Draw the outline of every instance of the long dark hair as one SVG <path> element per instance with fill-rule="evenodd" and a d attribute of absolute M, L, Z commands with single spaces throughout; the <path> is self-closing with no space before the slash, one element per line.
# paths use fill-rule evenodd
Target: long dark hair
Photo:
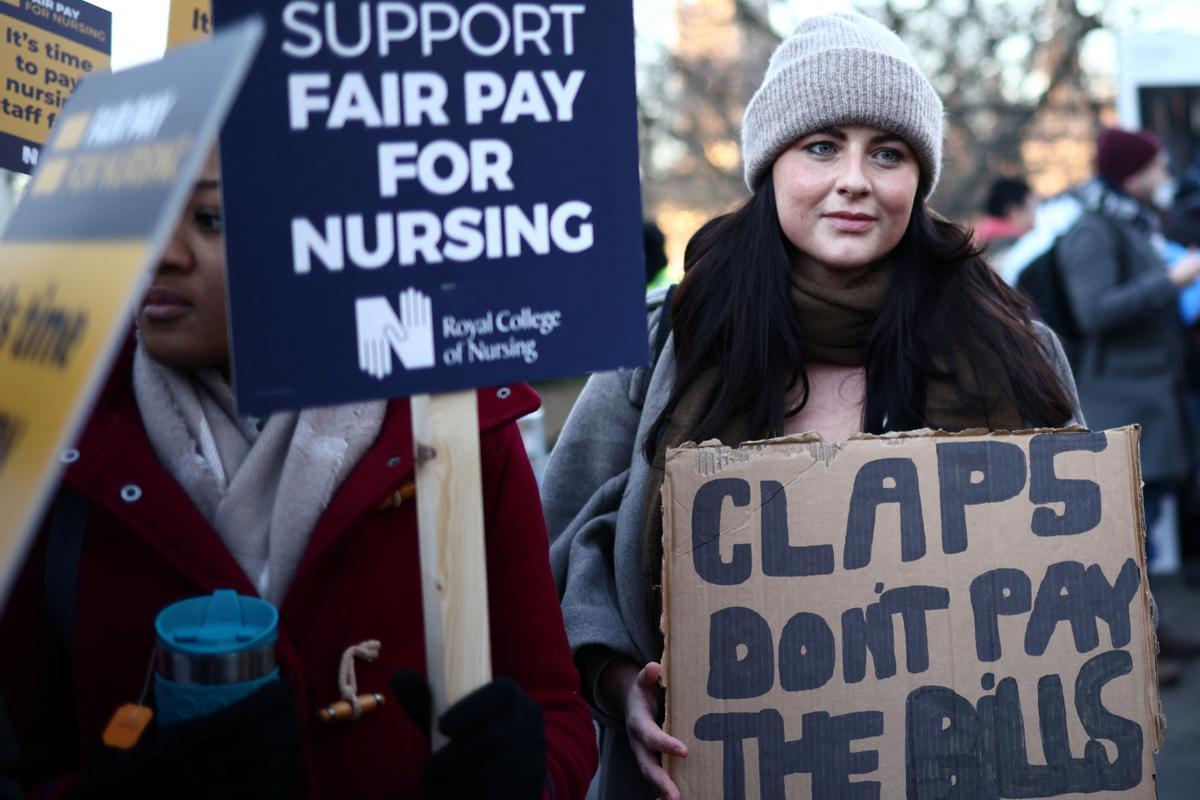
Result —
<path fill-rule="evenodd" d="M 1024 420 L 1036 426 L 1058 426 L 1071 419 L 1071 401 L 1031 323 L 1026 302 L 988 267 L 966 229 L 931 214 L 922 199 L 917 201 L 902 239 L 890 255 L 890 287 L 868 334 L 865 352 L 866 387 L 863 429 L 872 434 L 927 426 L 925 389 L 930 379 L 949 381 L 963 410 L 985 415 L 996 393 L 1010 401 Z M 685 392 L 707 370 L 717 368 L 721 377 L 688 438 L 699 441 L 717 436 L 732 417 L 746 414 L 751 430 L 781 436 L 787 415 L 786 396 L 799 382 L 802 400 L 790 413 L 804 406 L 809 390 L 801 330 L 790 295 L 793 248 L 778 223 L 772 178 L 769 172 L 754 196 L 737 209 L 707 222 L 690 240 L 685 253 L 685 275 L 674 295 L 671 313 L 677 373 L 672 394 L 644 443 L 646 457 L 653 461 L 667 422 Z M 979 380 L 965 382 L 954 364 L 970 364 Z"/>

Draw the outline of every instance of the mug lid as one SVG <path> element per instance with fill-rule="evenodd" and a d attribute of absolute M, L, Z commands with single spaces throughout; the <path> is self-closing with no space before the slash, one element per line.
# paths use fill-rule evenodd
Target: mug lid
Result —
<path fill-rule="evenodd" d="M 275 642 L 277 638 L 278 613 L 272 604 L 258 598 L 237 595 L 233 589 L 216 590 L 211 596 L 192 598 L 172 604 L 158 614 L 155 625 L 160 646 L 171 650 L 200 655 L 231 653 L 258 649 Z"/>

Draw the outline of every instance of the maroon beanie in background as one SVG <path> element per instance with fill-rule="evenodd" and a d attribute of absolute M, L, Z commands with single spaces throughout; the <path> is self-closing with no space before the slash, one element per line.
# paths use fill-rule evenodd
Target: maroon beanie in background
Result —
<path fill-rule="evenodd" d="M 1162 144 L 1155 135 L 1147 131 L 1129 131 L 1117 128 L 1106 128 L 1100 134 L 1097 141 L 1096 168 L 1098 176 L 1119 187 L 1125 179 L 1138 172 L 1151 163 L 1161 150 Z"/>

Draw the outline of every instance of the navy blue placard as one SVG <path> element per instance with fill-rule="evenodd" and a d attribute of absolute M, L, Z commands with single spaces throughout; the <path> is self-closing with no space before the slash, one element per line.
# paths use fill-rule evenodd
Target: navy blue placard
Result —
<path fill-rule="evenodd" d="M 40 155 L 42 145 L 32 141 L 9 134 L 0 133 L 0 169 L 7 169 L 18 172 L 30 173 L 36 168 Z"/>
<path fill-rule="evenodd" d="M 235 386 L 240 410 L 251 413 L 510 383 L 643 364 L 647 362 L 631 1 L 458 3 L 332 3 L 214 0 L 217 28 L 259 10 L 269 25 L 264 45 L 221 136 Z M 485 108 L 471 121 L 466 100 L 468 82 Z M 412 113 L 423 101 L 429 110 L 417 120 Z M 424 158 L 433 172 L 416 173 Z"/>

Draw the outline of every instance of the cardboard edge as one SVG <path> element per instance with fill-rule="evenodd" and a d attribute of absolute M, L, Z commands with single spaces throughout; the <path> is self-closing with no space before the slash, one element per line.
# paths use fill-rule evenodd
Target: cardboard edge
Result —
<path fill-rule="evenodd" d="M 661 658 L 660 683 L 664 690 L 664 716 L 662 728 L 668 735 L 674 736 L 672 712 L 674 704 L 672 698 L 672 685 L 669 680 L 671 652 L 669 589 L 670 582 L 669 557 L 670 549 L 673 545 L 672 535 L 674 510 L 667 501 L 670 478 L 669 470 L 664 469 L 664 479 L 660 492 L 662 511 L 662 557 L 661 582 L 662 610 L 660 615 L 659 624 L 663 637 L 663 653 Z M 677 760 L 665 752 L 662 756 L 662 764 L 668 775 L 674 781 L 677 777 Z M 670 460 L 671 454 L 669 450 L 666 459 Z"/>
<path fill-rule="evenodd" d="M 718 439 L 710 439 L 700 442 L 688 441 L 667 449 L 668 458 L 672 453 L 677 454 L 681 451 L 687 451 L 699 449 L 722 449 L 736 450 L 746 447 L 760 447 L 768 445 L 822 443 L 826 440 L 816 431 L 790 434 L 775 438 L 747 440 L 737 445 L 727 445 Z"/>
<path fill-rule="evenodd" d="M 959 431 L 925 428 L 908 431 L 891 432 L 883 434 L 873 434 L 862 432 L 853 434 L 845 441 L 862 440 L 878 440 L 915 438 L 968 437 L 1007 435 L 1020 436 L 1030 436 L 1048 433 L 1065 433 L 1090 432 L 1087 428 L 1077 425 L 1062 427 L 1041 427 L 1010 430 L 1006 429 L 969 428 Z"/>
<path fill-rule="evenodd" d="M 1086 433 L 1090 430 L 1082 426 L 1074 425 L 1063 427 L 1043 427 L 1014 430 L 973 428 L 956 431 L 926 428 L 877 434 L 858 432 L 840 441 L 828 443 L 836 446 L 853 441 L 896 440 L 923 438 L 944 438 L 992 436 L 1031 436 L 1049 433 Z M 796 444 L 827 443 L 819 432 L 811 431 L 771 438 L 747 440 L 737 445 L 727 445 L 718 439 L 710 439 L 700 442 L 688 441 L 665 451 L 668 462 L 672 456 L 679 457 L 682 451 L 701 449 L 726 449 L 734 451 L 744 448 L 760 448 L 783 445 Z M 1124 431 L 1140 430 L 1140 424 L 1111 429 Z"/>
<path fill-rule="evenodd" d="M 1152 611 L 1152 597 L 1149 588 L 1146 552 L 1147 535 L 1144 512 L 1143 483 L 1140 459 L 1140 425 L 1135 424 L 1117 429 L 1126 433 L 1130 460 L 1132 466 L 1130 492 L 1135 513 L 1136 531 L 1136 549 L 1138 556 L 1141 586 L 1141 610 L 1147 633 L 1143 645 L 1150 674 L 1147 682 L 1145 703 L 1148 714 L 1154 721 L 1153 752 L 1157 753 L 1163 745 L 1166 720 L 1158 687 L 1157 653 L 1159 649 Z"/>

